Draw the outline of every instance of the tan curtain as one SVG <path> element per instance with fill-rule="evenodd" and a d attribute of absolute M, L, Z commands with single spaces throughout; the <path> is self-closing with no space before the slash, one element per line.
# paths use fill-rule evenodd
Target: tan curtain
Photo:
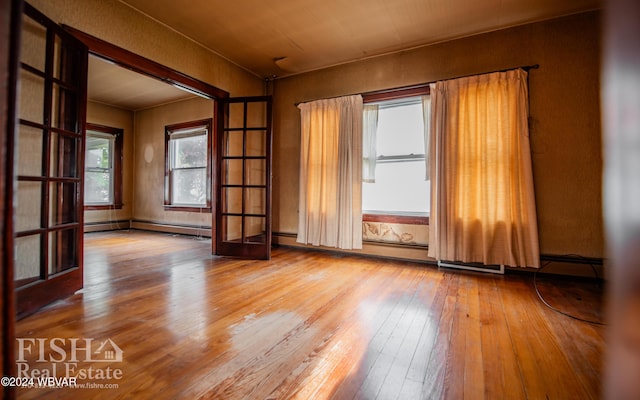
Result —
<path fill-rule="evenodd" d="M 301 150 L 299 216 L 297 242 L 307 244 L 327 246 L 347 249 L 362 248 L 362 207 L 361 202 L 363 105 L 361 95 L 314 101 L 301 104 Z"/>
<path fill-rule="evenodd" d="M 421 98 L 423 117 L 423 127 L 424 143 L 425 165 L 425 180 L 430 180 L 430 143 L 431 121 L 431 97 L 428 95 L 422 95 Z M 435 84 L 430 84 L 430 92 L 435 90 Z"/>
<path fill-rule="evenodd" d="M 539 267 L 539 249 L 528 128 L 528 97 L 527 74 L 523 69 L 438 82 L 431 96 L 432 105 L 431 138 L 431 184 L 432 195 L 429 234 L 429 256 L 441 260 Z"/>

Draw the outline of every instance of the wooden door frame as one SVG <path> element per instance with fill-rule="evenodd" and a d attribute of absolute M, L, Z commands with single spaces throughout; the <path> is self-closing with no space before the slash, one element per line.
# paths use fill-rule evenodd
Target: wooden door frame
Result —
<path fill-rule="evenodd" d="M 221 89 L 139 55 L 69 26 L 63 25 L 64 29 L 88 46 L 89 54 L 96 56 L 127 69 L 181 88 L 209 99 L 213 101 L 214 126 L 212 128 L 211 165 L 209 169 L 213 169 L 217 162 L 216 138 L 218 137 L 218 125 L 214 120 L 218 117 L 217 113 L 218 107 L 218 99 L 224 99 L 229 97 L 229 93 Z M 216 212 L 217 186 L 215 171 L 208 171 L 212 178 L 211 187 L 211 210 L 213 216 Z M 212 237 L 216 232 L 215 218 L 212 218 Z M 216 247 L 215 240 L 212 240 L 212 254 L 216 254 Z"/>
<path fill-rule="evenodd" d="M 0 285 L 2 289 L 0 300 L 0 306 L 2 310 L 2 316 L 0 321 L 2 333 L 0 346 L 3 357 L 0 367 L 0 376 L 11 376 L 15 374 L 15 313 L 14 264 L 13 190 L 14 172 L 13 160 L 16 123 L 16 109 L 18 68 L 20 37 L 23 4 L 22 0 L 0 0 L 0 69 L 0 95 L 2 107 L 0 113 L 0 211 L 2 215 L 0 219 L 0 229 L 2 233 L 2 238 L 0 244 Z M 6 399 L 13 399 L 15 394 L 12 388 L 2 386 L 2 397 Z"/>

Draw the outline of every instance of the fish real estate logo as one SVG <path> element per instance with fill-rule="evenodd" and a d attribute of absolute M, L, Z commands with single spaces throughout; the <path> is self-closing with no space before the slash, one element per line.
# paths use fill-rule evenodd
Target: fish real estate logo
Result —
<path fill-rule="evenodd" d="M 64 378 L 74 384 L 80 380 L 101 381 L 122 379 L 123 375 L 122 369 L 114 367 L 115 364 L 123 362 L 123 351 L 112 339 L 98 340 L 91 338 L 17 338 L 17 347 L 16 370 L 18 379 Z"/>

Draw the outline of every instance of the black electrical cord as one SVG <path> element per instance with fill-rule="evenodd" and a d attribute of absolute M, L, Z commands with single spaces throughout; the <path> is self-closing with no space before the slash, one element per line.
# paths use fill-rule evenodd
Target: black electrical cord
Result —
<path fill-rule="evenodd" d="M 540 291 L 537 284 L 537 277 L 538 273 L 543 271 L 547 266 L 554 261 L 549 261 L 539 269 L 534 272 L 534 277 L 533 279 L 534 287 L 538 297 L 542 303 L 552 310 L 556 312 L 576 320 L 596 325 L 604 326 L 608 325 L 598 321 L 589 320 L 585 319 L 572 315 L 557 308 L 551 305 L 545 300 Z M 594 273 L 595 277 L 600 283 L 601 279 L 598 274 L 596 269 L 592 263 L 589 263 Z M 582 258 L 586 258 L 581 256 L 577 255 L 566 255 Z"/>

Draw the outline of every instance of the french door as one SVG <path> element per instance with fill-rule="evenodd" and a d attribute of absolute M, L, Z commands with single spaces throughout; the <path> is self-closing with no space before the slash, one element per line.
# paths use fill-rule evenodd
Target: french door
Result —
<path fill-rule="evenodd" d="M 82 287 L 83 271 L 82 265 L 83 243 L 83 135 L 86 110 L 87 48 L 30 5 L 25 2 L 22 26 L 19 89 L 16 159 L 17 171 L 15 218 L 15 259 L 14 280 L 17 296 L 17 316 L 28 314 L 53 301 L 69 296 Z"/>
<path fill-rule="evenodd" d="M 271 158 L 272 138 L 271 119 L 272 105 L 270 96 L 257 97 L 229 98 L 218 100 L 218 123 L 216 153 L 217 206 L 213 224 L 216 237 L 213 254 L 262 259 L 269 259 L 271 244 Z"/>

